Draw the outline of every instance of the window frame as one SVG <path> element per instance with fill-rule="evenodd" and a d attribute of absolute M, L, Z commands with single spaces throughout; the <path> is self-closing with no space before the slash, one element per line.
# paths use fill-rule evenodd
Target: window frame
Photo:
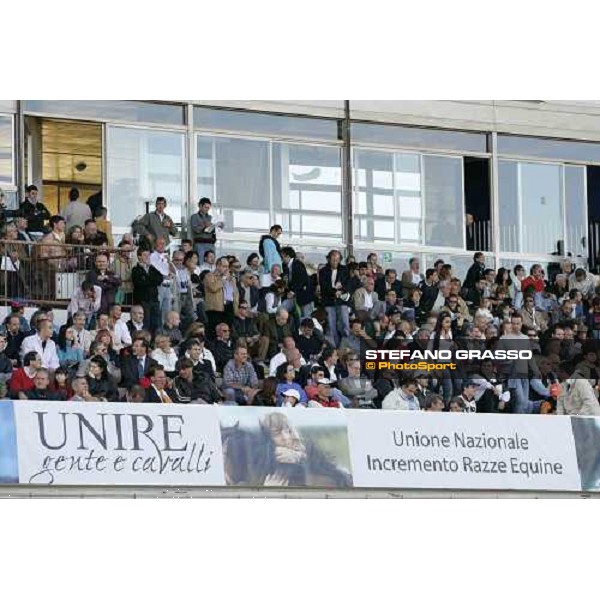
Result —
<path fill-rule="evenodd" d="M 498 178 L 498 255 L 512 260 L 522 258 L 530 262 L 537 260 L 548 261 L 550 256 L 554 261 L 570 257 L 573 261 L 578 260 L 589 261 L 589 228 L 587 196 L 588 192 L 587 173 L 587 164 L 568 161 L 550 160 L 534 160 L 529 158 L 498 156 L 498 169 L 503 161 L 517 164 L 517 181 L 520 182 L 520 165 L 524 163 L 557 166 L 561 168 L 561 191 L 562 234 L 565 245 L 565 254 L 557 254 L 534 252 L 523 252 L 522 193 L 520 186 L 517 192 L 517 197 L 519 213 L 519 248 L 514 251 L 503 250 L 501 245 L 502 209 L 500 198 L 500 179 Z M 573 251 L 566 246 L 569 239 L 567 232 L 567 210 L 566 185 L 566 167 L 577 167 L 583 169 L 584 207 L 583 223 L 587 226 L 585 237 L 588 241 L 585 247 L 585 252 L 583 256 L 576 255 L 568 257 L 568 253 Z"/>
<path fill-rule="evenodd" d="M 11 171 L 10 175 L 11 179 L 10 182 L 0 182 L 0 187 L 6 191 L 17 191 L 16 172 L 16 155 L 17 151 L 16 144 L 16 132 L 15 113 L 0 113 L 0 118 L 6 117 L 6 118 L 10 119 L 11 125 Z"/>
<path fill-rule="evenodd" d="M 425 243 L 425 229 L 427 209 L 427 194 L 425 184 L 425 156 L 461 159 L 461 199 L 463 219 L 465 211 L 465 190 L 464 157 L 476 155 L 463 153 L 428 151 L 398 147 L 365 145 L 352 144 L 352 153 L 353 184 L 352 193 L 352 203 L 355 226 L 355 232 L 360 226 L 360 220 L 366 217 L 371 219 L 378 218 L 394 222 L 394 241 L 371 241 L 361 238 L 357 232 L 355 239 L 355 246 L 359 247 L 366 244 L 372 245 L 379 249 L 396 248 L 402 252 L 418 251 L 425 253 L 431 250 L 442 253 L 459 254 L 467 251 L 465 230 L 463 225 L 461 236 L 463 247 L 449 246 L 436 246 Z M 374 215 L 362 215 L 357 211 L 358 201 L 358 195 L 361 191 L 359 183 L 358 171 L 360 167 L 360 161 L 357 161 L 357 154 L 364 151 L 392 154 L 392 176 L 394 211 L 393 219 L 389 217 L 378 217 Z M 421 182 L 421 194 L 422 206 L 420 222 L 422 241 L 414 243 L 401 240 L 399 229 L 399 201 L 397 197 L 396 182 L 396 158 L 397 154 L 415 155 L 419 157 L 419 163 Z M 417 220 L 408 218 L 407 222 L 414 222 Z"/>
<path fill-rule="evenodd" d="M 271 224 L 275 223 L 275 213 L 290 213 L 305 214 L 304 210 L 275 208 L 274 203 L 273 176 L 273 144 L 279 144 L 336 149 L 340 158 L 340 201 L 339 210 L 332 211 L 306 212 L 310 216 L 322 216 L 339 218 L 342 222 L 341 234 L 339 238 L 312 236 L 304 236 L 298 239 L 298 244 L 304 246 L 320 246 L 325 245 L 346 246 L 346 233 L 343 226 L 344 212 L 344 182 L 343 145 L 341 141 L 337 143 L 329 143 L 319 140 L 308 141 L 296 138 L 290 139 L 260 135 L 250 135 L 239 133 L 216 132 L 212 130 L 194 129 L 194 172 L 196 190 L 198 187 L 198 174 L 197 170 L 198 152 L 198 139 L 202 137 L 206 139 L 217 138 L 264 142 L 268 144 L 269 167 L 269 218 Z M 221 232 L 219 237 L 225 240 L 236 240 L 243 241 L 251 239 L 256 241 L 256 230 L 251 231 L 237 231 Z M 213 207 L 217 209 L 230 210 L 219 203 L 216 185 L 215 162 L 213 159 L 212 188 L 212 195 Z M 293 231 L 292 236 L 297 235 Z"/>

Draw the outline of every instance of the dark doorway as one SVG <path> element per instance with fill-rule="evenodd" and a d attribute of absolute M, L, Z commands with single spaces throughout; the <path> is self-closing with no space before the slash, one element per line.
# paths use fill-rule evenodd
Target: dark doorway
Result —
<path fill-rule="evenodd" d="M 466 250 L 491 251 L 492 244 L 491 233 L 491 202 L 490 169 L 489 158 L 464 157 L 465 214 L 466 240 Z"/>

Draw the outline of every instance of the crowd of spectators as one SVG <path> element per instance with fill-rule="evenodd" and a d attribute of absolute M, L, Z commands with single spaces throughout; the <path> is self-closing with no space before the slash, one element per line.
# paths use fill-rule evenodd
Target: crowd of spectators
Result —
<path fill-rule="evenodd" d="M 464 280 L 456 276 L 452 265 L 440 259 L 424 273 L 416 256 L 404 272 L 382 267 L 375 252 L 362 261 L 332 248 L 322 265 L 311 266 L 300 251 L 281 243 L 282 227 L 274 224 L 257 242 L 256 251 L 245 257 L 216 254 L 217 232 L 222 223 L 213 222 L 211 200 L 202 197 L 187 229 L 190 238 L 175 242 L 180 233 L 167 210 L 167 199 L 157 197 L 154 210 L 136 220 L 114 249 L 112 229 L 104 207 L 83 202 L 74 188 L 61 215 L 52 215 L 38 199 L 36 186 L 30 186 L 18 212 L 3 223 L 1 246 L 7 296 L 15 297 L 0 333 L 0 385 L 7 387 L 2 396 L 18 399 L 186 403 L 440 411 L 472 413 L 600 414 L 598 401 L 600 318 L 600 296 L 595 278 L 566 259 L 549 278 L 541 266 L 487 269 L 483 253 L 477 251 Z M 436 350 L 442 345 L 453 348 L 497 348 L 514 340 L 533 351 L 533 359 L 508 361 L 482 360 L 455 371 L 412 371 L 401 377 L 393 368 L 366 372 L 361 353 L 365 348 Z M 24 273 L 31 256 L 43 256 L 45 266 L 38 275 L 40 285 L 51 291 L 57 274 L 85 266 L 85 276 L 70 298 L 66 325 L 55 327 L 53 310 L 46 304 L 26 320 L 23 313 L 29 290 Z"/>

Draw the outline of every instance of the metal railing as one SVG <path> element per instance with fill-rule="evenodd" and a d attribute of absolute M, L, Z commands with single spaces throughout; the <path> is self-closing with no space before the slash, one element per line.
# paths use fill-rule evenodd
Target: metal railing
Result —
<path fill-rule="evenodd" d="M 19 301 L 25 304 L 53 306 L 57 308 L 66 308 L 70 300 L 89 272 L 95 268 L 96 257 L 100 254 L 108 255 L 108 270 L 112 271 L 121 278 L 120 297 L 126 300 L 131 292 L 131 269 L 137 262 L 134 250 L 125 252 L 120 249 L 103 246 L 77 245 L 43 241 L 28 242 L 0 239 L 0 305 L 5 305 L 12 301 Z"/>
<path fill-rule="evenodd" d="M 467 250 L 472 251 L 479 251 L 488 252 L 492 250 L 492 239 L 491 220 L 483 220 L 481 221 L 475 221 L 467 230 Z"/>

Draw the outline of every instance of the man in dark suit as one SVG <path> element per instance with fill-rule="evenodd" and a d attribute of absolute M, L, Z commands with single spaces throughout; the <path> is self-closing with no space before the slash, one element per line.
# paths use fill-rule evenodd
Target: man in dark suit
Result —
<path fill-rule="evenodd" d="M 249 314 L 257 311 L 260 298 L 260 293 L 258 288 L 254 284 L 254 276 L 251 270 L 248 269 L 241 273 L 240 279 L 237 285 L 239 293 L 239 297 L 240 305 L 243 300 L 247 305 L 249 310 Z"/>
<path fill-rule="evenodd" d="M 130 320 L 126 324 L 128 330 L 132 338 L 136 332 L 144 330 L 144 318 L 145 314 L 143 306 L 138 304 L 132 306 L 130 313 Z"/>
<path fill-rule="evenodd" d="M 38 188 L 34 185 L 29 185 L 26 189 L 26 196 L 19 208 L 19 214 L 27 219 L 28 223 L 28 232 L 42 232 L 45 230 L 46 222 L 50 219 L 51 215 L 45 205 L 40 201 L 38 201 Z"/>
<path fill-rule="evenodd" d="M 122 378 L 121 385 L 126 388 L 130 388 L 135 385 L 138 385 L 143 377 L 148 377 L 150 372 L 151 367 L 159 365 L 156 361 L 149 356 L 149 347 L 147 343 L 144 339 L 137 339 L 132 344 L 131 353 L 132 354 L 122 359 L 121 370 Z"/>
<path fill-rule="evenodd" d="M 161 325 L 161 318 L 160 307 L 158 297 L 158 287 L 163 283 L 163 276 L 155 267 L 150 264 L 150 251 L 144 247 L 140 247 L 137 252 L 138 260 L 138 264 L 133 267 L 131 275 L 133 287 L 133 301 L 137 304 L 141 304 L 144 309 L 144 327 L 154 335 L 156 331 Z"/>
<path fill-rule="evenodd" d="M 341 264 L 341 253 L 337 250 L 331 250 L 327 256 L 327 263 L 319 272 L 319 283 L 321 294 L 321 299 L 328 316 L 328 335 L 335 348 L 339 347 L 341 336 L 347 337 L 350 333 L 349 318 L 349 306 L 350 294 L 348 290 L 349 274 L 347 267 Z"/>
<path fill-rule="evenodd" d="M 297 259 L 295 250 L 289 246 L 283 247 L 281 253 L 284 266 L 284 276 L 286 277 L 288 286 L 288 299 L 295 299 L 296 302 L 300 309 L 302 318 L 312 315 L 314 297 L 312 285 L 305 266 L 301 260 Z"/>
<path fill-rule="evenodd" d="M 396 298 L 402 298 L 402 284 L 397 278 L 397 274 L 396 270 L 391 268 L 386 270 L 383 278 L 377 278 L 375 285 L 375 290 L 380 300 L 384 302 L 387 291 L 392 290 L 396 292 Z"/>
<path fill-rule="evenodd" d="M 163 367 L 159 365 L 153 365 L 150 369 L 148 374 L 152 384 L 146 390 L 146 394 L 144 402 L 153 403 L 173 403 L 177 401 L 177 396 L 174 390 L 166 387 L 167 379 L 165 371 Z"/>

